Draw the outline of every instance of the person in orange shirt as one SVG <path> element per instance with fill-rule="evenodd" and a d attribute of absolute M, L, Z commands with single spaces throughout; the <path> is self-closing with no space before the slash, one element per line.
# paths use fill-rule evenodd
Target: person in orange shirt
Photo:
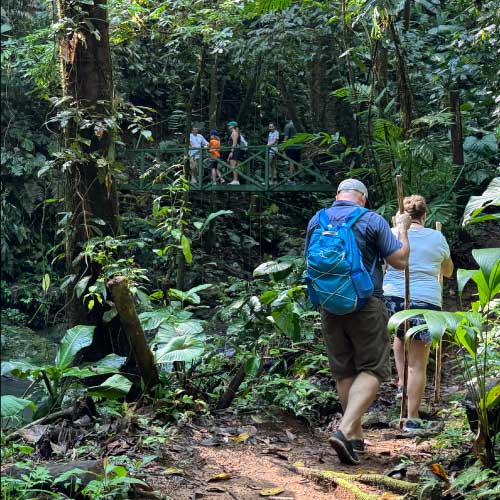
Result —
<path fill-rule="evenodd" d="M 217 130 L 210 130 L 210 140 L 208 146 L 209 147 L 210 159 L 211 172 L 212 184 L 216 184 L 218 179 L 221 184 L 226 183 L 218 167 L 218 162 L 220 158 L 220 139 Z"/>

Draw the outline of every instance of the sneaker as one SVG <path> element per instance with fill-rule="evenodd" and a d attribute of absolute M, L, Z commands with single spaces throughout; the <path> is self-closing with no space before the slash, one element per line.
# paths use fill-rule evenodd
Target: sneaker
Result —
<path fill-rule="evenodd" d="M 407 419 L 404 425 L 403 430 L 406 432 L 413 433 L 417 433 L 421 432 L 424 428 L 421 422 L 417 420 L 409 419 Z"/>
<path fill-rule="evenodd" d="M 397 400 L 401 400 L 403 396 L 403 388 L 402 386 L 398 386 L 397 391 L 395 398 Z"/>
<path fill-rule="evenodd" d="M 240 185 L 240 182 L 237 180 L 233 180 L 233 181 L 228 184 L 230 185 Z"/>
<path fill-rule="evenodd" d="M 357 454 L 352 445 L 352 441 L 347 440 L 344 434 L 339 430 L 335 431 L 337 432 L 332 433 L 329 439 L 329 443 L 336 452 L 341 462 L 346 464 L 353 465 L 357 465 L 361 462 Z"/>
<path fill-rule="evenodd" d="M 225 184 L 225 182 L 226 182 L 224 178 L 220 177 L 219 179 L 219 183 L 221 184 Z"/>
<path fill-rule="evenodd" d="M 352 439 L 351 442 L 353 450 L 357 453 L 365 453 L 365 444 L 363 439 Z"/>

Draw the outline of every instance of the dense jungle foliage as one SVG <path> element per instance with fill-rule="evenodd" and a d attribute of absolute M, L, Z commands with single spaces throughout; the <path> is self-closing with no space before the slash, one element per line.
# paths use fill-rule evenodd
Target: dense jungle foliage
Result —
<path fill-rule="evenodd" d="M 266 145 L 269 122 L 276 123 L 281 133 L 290 118 L 299 132 L 287 145 L 300 144 L 303 162 L 334 187 L 345 177 L 358 177 L 369 187 L 371 208 L 390 221 L 397 210 L 396 175 L 402 175 L 405 193 L 423 194 L 429 203 L 428 227 L 441 222 L 459 272 L 445 293 L 445 313 L 425 316 L 436 344 L 444 335 L 452 346 L 451 384 L 464 388 L 440 414 L 454 422 L 437 439 L 464 453 L 455 477 L 436 489 L 439 478 L 423 478 L 419 488 L 423 498 L 494 498 L 499 490 L 500 330 L 498 296 L 500 292 L 499 216 L 500 194 L 500 8 L 497 1 L 465 0 L 301 0 L 19 0 L 3 2 L 1 10 L 1 131 L 1 272 L 2 380 L 22 385 L 2 392 L 2 458 L 32 471 L 3 483 L 2 499 L 38 498 L 52 488 L 54 498 L 72 498 L 68 485 L 85 498 L 130 498 L 130 488 L 144 488 L 148 480 L 138 472 L 161 455 L 160 447 L 174 440 L 175 429 L 228 408 L 245 415 L 281 410 L 315 426 L 326 425 L 340 409 L 319 329 L 319 313 L 311 306 L 302 280 L 305 227 L 316 210 L 331 204 L 333 193 L 209 191 L 195 190 L 189 183 L 187 154 L 191 127 L 198 127 L 206 138 L 216 128 L 227 145 L 226 122 L 236 120 L 251 147 Z M 126 454 L 91 453 L 106 433 L 100 420 L 92 439 L 56 444 L 15 432 L 28 422 L 61 412 L 71 416 L 75 399 L 81 407 L 74 417 L 129 422 L 113 432 L 129 431 L 132 419 L 144 435 L 140 460 L 127 460 Z M 104 472 L 78 484 L 72 478 L 86 476 L 78 466 L 53 472 L 32 463 L 57 456 L 70 463 L 90 456 L 104 460 Z M 126 324 L 145 334 L 146 343 L 132 345 Z M 133 414 L 137 404 L 155 409 L 151 414 Z M 431 459 L 448 465 L 455 459 L 436 453 Z M 475 414 L 470 432 L 465 409 Z M 404 315 L 391 319 L 391 328 L 405 319 Z M 297 175 L 298 184 L 307 185 L 309 177 Z M 287 172 L 286 162 L 278 162 L 279 172 Z M 135 318 L 124 319 L 132 307 Z M 469 406 L 456 402 L 467 397 Z"/>

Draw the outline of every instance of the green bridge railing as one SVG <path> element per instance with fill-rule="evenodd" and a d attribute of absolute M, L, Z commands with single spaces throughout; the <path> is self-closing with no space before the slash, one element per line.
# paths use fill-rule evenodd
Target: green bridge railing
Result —
<path fill-rule="evenodd" d="M 191 151 L 199 149 L 199 156 L 196 182 L 191 184 L 192 191 L 261 192 L 334 192 L 335 188 L 325 174 L 309 160 L 293 161 L 287 157 L 285 151 L 278 150 L 276 154 L 276 167 L 278 178 L 276 183 L 271 183 L 270 172 L 270 148 L 266 146 L 248 146 L 243 160 L 239 161 L 235 169 L 230 166 L 227 157 L 230 151 L 231 147 L 221 147 L 221 157 L 218 161 L 218 167 L 226 182 L 222 184 L 212 184 L 210 159 L 214 159 L 206 148 L 189 148 Z M 164 186 L 172 183 L 182 170 L 188 154 L 188 148 L 181 147 L 172 148 L 127 150 L 120 159 L 126 163 L 131 174 L 122 189 L 161 190 Z M 237 171 L 240 181 L 240 185 L 229 185 L 233 171 Z M 290 175 L 289 168 L 289 162 L 293 163 L 294 173 Z"/>

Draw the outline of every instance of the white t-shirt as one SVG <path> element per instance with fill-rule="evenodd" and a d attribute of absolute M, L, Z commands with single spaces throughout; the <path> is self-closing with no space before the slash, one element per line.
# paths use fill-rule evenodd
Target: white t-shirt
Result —
<path fill-rule="evenodd" d="M 271 151 L 275 152 L 277 151 L 277 147 L 276 147 L 279 140 L 279 134 L 278 130 L 274 130 L 274 131 L 269 132 L 267 145 L 270 145 L 274 143 L 276 144 L 274 146 L 270 148 L 272 150 Z"/>
<path fill-rule="evenodd" d="M 190 136 L 190 146 L 194 148 L 198 148 L 205 147 L 209 144 L 208 143 L 204 137 L 200 134 L 199 133 L 195 135 L 195 134 L 191 133 Z M 189 156 L 192 157 L 199 158 L 201 155 L 201 150 L 199 149 L 190 149 L 189 152 Z"/>
<path fill-rule="evenodd" d="M 426 302 L 441 307 L 442 297 L 441 287 L 438 276 L 442 262 L 450 256 L 450 250 L 447 241 L 441 232 L 428 228 L 422 229 L 410 229 L 408 235 L 410 246 L 410 259 L 409 263 L 410 283 L 410 300 L 416 300 Z M 404 272 L 387 265 L 387 271 L 384 277 L 383 288 L 385 296 L 405 297 Z M 392 232 L 397 236 L 398 230 L 393 227 Z"/>

